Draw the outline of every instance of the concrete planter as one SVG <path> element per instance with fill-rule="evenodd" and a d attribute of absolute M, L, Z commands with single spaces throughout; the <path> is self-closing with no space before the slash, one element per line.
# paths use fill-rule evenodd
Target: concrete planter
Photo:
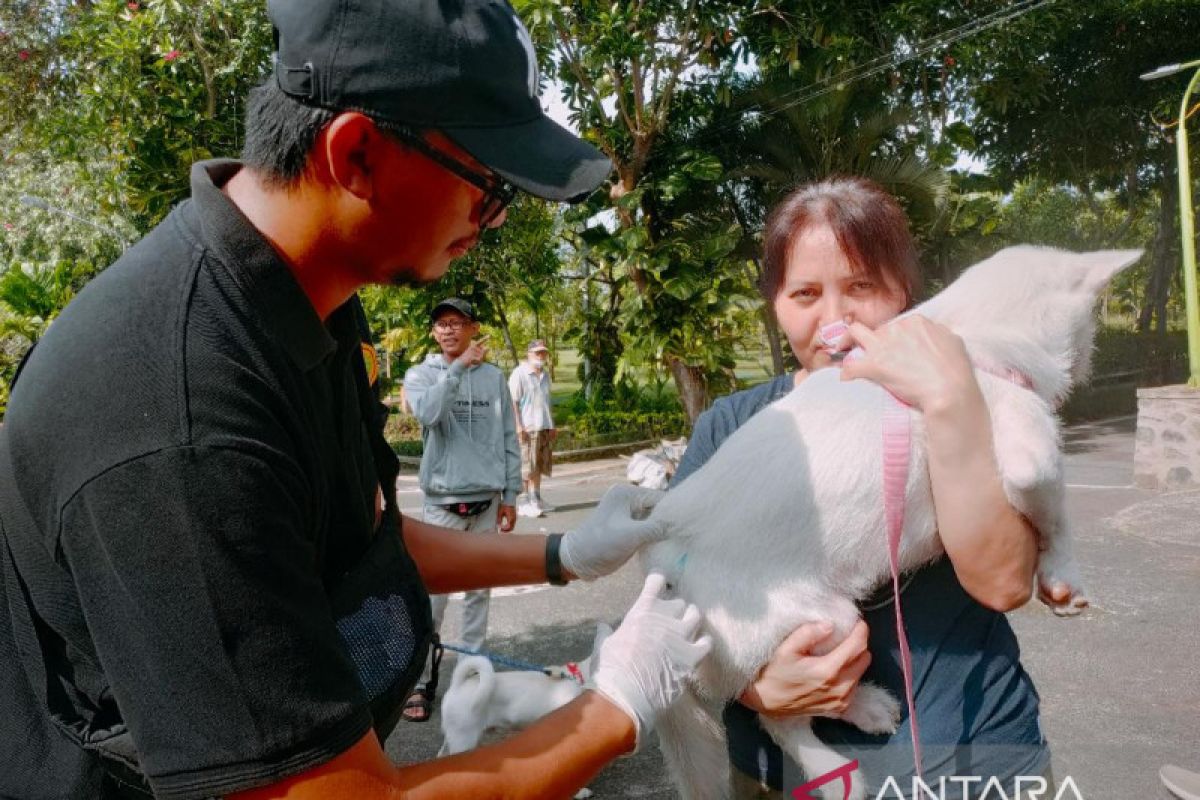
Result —
<path fill-rule="evenodd" d="M 1134 471 L 1135 485 L 1141 488 L 1159 491 L 1169 491 L 1200 488 L 1200 388 L 1192 388 L 1185 385 L 1141 388 L 1137 391 L 1138 411 Z"/>

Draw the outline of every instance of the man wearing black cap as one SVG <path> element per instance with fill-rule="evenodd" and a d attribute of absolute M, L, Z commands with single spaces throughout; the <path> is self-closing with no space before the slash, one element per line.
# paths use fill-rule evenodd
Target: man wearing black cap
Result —
<path fill-rule="evenodd" d="M 696 611 L 658 598 L 662 578 L 653 578 L 602 651 L 592 690 L 509 741 L 447 759 L 396 769 L 380 748 L 423 664 L 431 636 L 428 593 L 605 576 L 665 531 L 644 516 L 653 498 L 614 488 L 582 527 L 565 535 L 505 537 L 447 531 L 398 515 L 393 491 L 397 462 L 382 437 L 362 357 L 355 289 L 367 284 L 435 281 L 488 225 L 500 225 L 515 186 L 550 200 L 574 199 L 594 189 L 609 171 L 606 159 L 544 117 L 538 104 L 536 65 L 526 32 L 503 0 L 268 0 L 279 43 L 275 73 L 250 97 L 243 162 L 209 161 L 192 168 L 192 197 L 81 292 L 35 347 L 14 383 L 0 446 L 0 797 L 396 797 L 566 796 L 585 783 L 603 764 L 640 743 L 708 649 Z"/>

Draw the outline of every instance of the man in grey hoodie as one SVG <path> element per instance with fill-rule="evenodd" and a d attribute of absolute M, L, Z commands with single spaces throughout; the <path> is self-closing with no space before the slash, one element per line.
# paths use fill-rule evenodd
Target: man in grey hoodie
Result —
<path fill-rule="evenodd" d="M 512 531 L 516 519 L 515 500 L 521 489 L 521 460 L 513 408 L 505 376 L 499 368 L 486 362 L 486 345 L 475 341 L 480 326 L 470 303 L 459 298 L 449 298 L 437 304 L 432 313 L 432 334 L 441 351 L 407 370 L 404 380 L 405 398 L 422 427 L 423 451 L 418 479 L 424 496 L 423 521 L 448 528 L 488 533 Z M 490 590 L 467 591 L 463 610 L 462 643 L 467 649 L 481 650 L 486 636 Z M 436 694 L 431 687 L 432 667 L 427 664 L 421 681 L 405 705 L 404 716 L 411 721 L 428 720 Z M 443 594 L 431 596 L 434 629 L 439 631 L 449 597 Z"/>

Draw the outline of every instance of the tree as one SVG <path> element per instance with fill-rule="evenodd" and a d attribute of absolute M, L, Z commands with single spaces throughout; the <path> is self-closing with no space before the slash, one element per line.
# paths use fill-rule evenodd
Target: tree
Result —
<path fill-rule="evenodd" d="M 675 220 L 665 213 L 681 182 L 714 182 L 722 166 L 706 152 L 654 152 L 671 127 L 690 124 L 677 113 L 676 97 L 684 86 L 720 82 L 732 71 L 735 48 L 734 26 L 745 7 L 742 3 L 653 0 L 609 4 L 588 0 L 525 0 L 516 4 L 562 84 L 581 130 L 611 158 L 618 173 L 607 204 L 619 224 L 606 254 L 616 261 L 614 273 L 632 286 L 633 295 L 625 300 L 626 356 L 664 364 L 671 371 L 688 414 L 694 419 L 708 403 L 712 375 L 732 363 L 728 342 L 713 334 L 713 312 L 723 313 L 731 300 L 713 269 L 723 270 L 733 243 L 724 228 L 714 229 L 697 218 Z"/>
<path fill-rule="evenodd" d="M 133 238 L 133 227 L 118 215 L 100 213 L 98 200 L 89 193 L 83 179 L 85 168 L 70 164 L 52 164 L 30 155 L 9 153 L 0 163 L 0 415 L 6 402 L 8 388 L 17 364 L 31 345 L 37 341 L 65 305 L 97 273 L 120 254 L 124 238 Z"/>
<path fill-rule="evenodd" d="M 89 164 L 96 168 L 86 179 L 96 186 L 105 211 L 116 210 L 144 231 L 156 224 L 175 203 L 187 196 L 189 167 L 195 160 L 238 154 L 245 96 L 266 75 L 270 64 L 271 29 L 261 0 L 212 0 L 202 3 L 185 3 L 180 0 L 52 0 L 40 3 L 14 3 L 15 26 L 0 43 L 0 58 L 13 59 L 19 71 L 0 80 L 0 98 L 7 100 L 0 130 L 10 132 L 10 146 L 59 162 Z"/>
<path fill-rule="evenodd" d="M 755 280 L 761 279 L 762 270 L 759 258 L 761 224 L 768 210 L 795 186 L 839 175 L 855 175 L 873 179 L 894 195 L 905 209 L 919 238 L 927 238 L 941 218 L 950 189 L 950 173 L 922 158 L 913 140 L 903 137 L 912 120 L 911 108 L 888 109 L 880 87 L 861 83 L 848 85 L 798 105 L 787 99 L 795 82 L 778 77 L 753 81 L 738 92 L 732 104 L 734 110 L 744 106 L 759 110 L 756 119 L 728 138 L 729 154 L 723 156 L 736 165 L 727 173 L 726 202 L 744 232 L 742 251 L 754 267 Z M 764 303 L 761 314 L 777 375 L 786 371 L 771 303 Z"/>
<path fill-rule="evenodd" d="M 1200 16 L 1191 0 L 1100 0 L 1085 4 L 1058 4 L 1034 20 L 1025 20 L 993 36 L 979 40 L 963 65 L 974 78 L 973 104 L 977 110 L 974 126 L 980 145 L 1002 185 L 1036 176 L 1055 184 L 1077 186 L 1086 198 L 1110 190 L 1127 212 L 1107 239 L 1117 240 L 1143 213 L 1158 208 L 1158 223 L 1138 327 L 1166 329 L 1168 290 L 1178 270 L 1175 171 L 1172 129 L 1159 123 L 1173 118 L 1182 86 L 1171 81 L 1141 82 L 1137 75 L 1164 64 L 1197 58 L 1200 35 Z M 1143 201 L 1148 192 L 1160 199 L 1151 205 Z"/>
<path fill-rule="evenodd" d="M 436 303 L 451 295 L 470 301 L 481 321 L 499 332 L 504 346 L 514 363 L 520 359 L 514 327 L 514 310 L 532 317 L 529 329 L 535 331 L 550 319 L 549 307 L 556 288 L 560 268 L 558 220 L 552 206 L 541 200 L 523 195 L 508 209 L 508 220 L 501 227 L 483 232 L 481 245 L 452 263 L 445 277 L 426 287 L 367 287 L 360 291 L 369 320 L 383 347 L 401 360 L 401 368 L 418 360 L 433 347 L 429 333 L 429 315 Z"/>

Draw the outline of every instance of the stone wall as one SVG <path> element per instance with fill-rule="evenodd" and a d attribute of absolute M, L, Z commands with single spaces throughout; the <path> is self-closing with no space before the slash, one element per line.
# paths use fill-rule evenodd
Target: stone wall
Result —
<path fill-rule="evenodd" d="M 1134 471 L 1134 484 L 1140 488 L 1162 491 L 1200 488 L 1200 388 L 1178 385 L 1137 389 L 1138 411 Z"/>

